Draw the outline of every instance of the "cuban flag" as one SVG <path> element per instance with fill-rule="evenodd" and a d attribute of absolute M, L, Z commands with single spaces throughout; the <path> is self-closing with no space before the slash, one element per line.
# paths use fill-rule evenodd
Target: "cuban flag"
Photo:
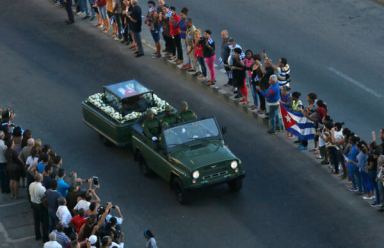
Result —
<path fill-rule="evenodd" d="M 295 112 L 287 109 L 284 105 L 285 104 L 280 103 L 280 109 L 283 122 L 285 129 L 292 134 L 296 136 L 301 140 L 307 140 L 314 139 L 315 133 L 314 122 L 313 122 L 307 118 L 300 112 Z"/>

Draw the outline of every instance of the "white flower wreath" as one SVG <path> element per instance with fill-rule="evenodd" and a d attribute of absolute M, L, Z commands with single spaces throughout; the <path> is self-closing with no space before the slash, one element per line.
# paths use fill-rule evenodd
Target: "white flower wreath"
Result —
<path fill-rule="evenodd" d="M 102 93 L 97 93 L 88 97 L 87 101 L 96 107 L 115 120 L 121 123 L 134 120 L 140 118 L 143 114 L 144 113 L 137 112 L 133 112 L 124 116 L 118 112 L 112 107 L 104 103 L 103 98 L 104 94 Z M 160 113 L 165 111 L 165 107 L 170 104 L 160 98 L 155 94 L 153 94 L 153 98 L 155 105 L 156 106 L 151 108 L 151 109 L 155 114 L 156 115 Z"/>

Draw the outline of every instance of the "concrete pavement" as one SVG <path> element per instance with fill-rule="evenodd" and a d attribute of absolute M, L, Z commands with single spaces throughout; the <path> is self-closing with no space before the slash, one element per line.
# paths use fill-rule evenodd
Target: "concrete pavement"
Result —
<path fill-rule="evenodd" d="M 27 200 L 26 192 L 23 187 L 20 191 L 21 194 L 18 200 L 10 199 L 9 195 L 4 194 L 0 194 L 0 247 L 5 248 L 21 248 L 28 247 L 35 248 L 42 247 L 42 243 L 36 242 L 34 235 L 32 212 L 29 204 Z"/>

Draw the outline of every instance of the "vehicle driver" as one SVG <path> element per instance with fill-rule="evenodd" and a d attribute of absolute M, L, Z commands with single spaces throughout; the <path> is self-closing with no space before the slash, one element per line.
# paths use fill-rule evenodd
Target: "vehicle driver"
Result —
<path fill-rule="evenodd" d="M 153 141 L 157 141 L 158 139 L 158 137 L 161 131 L 161 126 L 160 122 L 155 116 L 154 112 L 150 109 L 148 109 L 146 113 L 146 117 L 144 121 L 142 126 L 144 131 L 144 134 Z"/>
<path fill-rule="evenodd" d="M 193 111 L 189 110 L 189 107 L 187 102 L 186 101 L 182 101 L 181 104 L 181 109 L 179 115 L 179 121 L 182 122 L 186 122 L 196 120 L 197 118 L 196 114 Z"/>
<path fill-rule="evenodd" d="M 173 125 L 178 122 L 177 121 L 178 118 L 176 114 L 172 112 L 172 107 L 170 105 L 166 105 L 165 108 L 165 112 L 164 116 L 161 121 L 163 123 L 167 123 L 169 127 L 170 126 Z"/>

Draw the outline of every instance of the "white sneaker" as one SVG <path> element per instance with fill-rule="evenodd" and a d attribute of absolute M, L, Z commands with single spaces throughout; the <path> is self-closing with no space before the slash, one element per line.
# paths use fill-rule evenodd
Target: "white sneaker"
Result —
<path fill-rule="evenodd" d="M 375 197 L 373 196 L 363 196 L 362 198 L 365 200 L 371 200 Z"/>

